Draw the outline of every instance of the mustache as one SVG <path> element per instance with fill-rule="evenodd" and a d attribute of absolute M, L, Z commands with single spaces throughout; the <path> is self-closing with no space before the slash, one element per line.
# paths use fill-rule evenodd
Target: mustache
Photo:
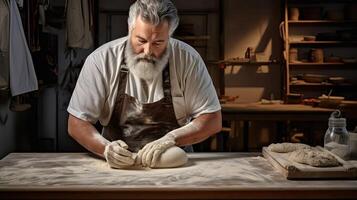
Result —
<path fill-rule="evenodd" d="M 140 55 L 135 56 L 134 60 L 138 63 L 139 62 L 145 62 L 154 64 L 159 60 L 154 57 L 149 55 L 142 54 L 138 54 Z"/>

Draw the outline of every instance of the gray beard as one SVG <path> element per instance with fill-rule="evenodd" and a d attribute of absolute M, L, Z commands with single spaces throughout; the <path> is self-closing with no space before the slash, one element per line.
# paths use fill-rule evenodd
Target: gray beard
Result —
<path fill-rule="evenodd" d="M 125 53 L 125 55 L 126 63 L 130 72 L 141 79 L 142 79 L 147 82 L 151 82 L 160 74 L 161 74 L 167 63 L 169 58 L 169 49 L 168 47 L 166 48 L 164 54 L 160 57 L 162 58 L 158 59 L 152 56 L 148 56 L 143 53 L 137 54 L 135 54 L 131 45 L 131 42 L 128 40 L 126 44 Z"/>

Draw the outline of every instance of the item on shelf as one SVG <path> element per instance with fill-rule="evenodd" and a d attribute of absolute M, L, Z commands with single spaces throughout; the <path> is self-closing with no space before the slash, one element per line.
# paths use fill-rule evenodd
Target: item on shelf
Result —
<path fill-rule="evenodd" d="M 335 76 L 337 77 L 329 77 L 328 80 L 330 83 L 335 84 L 341 84 L 345 82 L 345 78 L 343 77 Z"/>
<path fill-rule="evenodd" d="M 325 58 L 325 62 L 330 63 L 340 63 L 341 61 L 341 57 L 331 55 Z"/>
<path fill-rule="evenodd" d="M 318 33 L 316 36 L 316 41 L 334 41 L 339 40 L 339 35 L 335 32 L 326 32 L 322 33 Z"/>
<path fill-rule="evenodd" d="M 313 48 L 315 49 L 311 49 L 310 54 L 310 61 L 316 63 L 323 63 L 324 59 L 324 54 L 323 49 L 317 48 Z"/>
<path fill-rule="evenodd" d="M 357 8 L 357 4 L 356 3 L 354 4 L 346 4 L 345 7 L 345 16 L 346 14 L 345 18 L 349 20 L 357 20 L 357 11 L 356 13 Z"/>
<path fill-rule="evenodd" d="M 357 63 L 357 59 L 353 57 L 349 58 L 344 58 L 343 57 L 342 62 L 347 63 Z"/>
<path fill-rule="evenodd" d="M 329 77 L 325 75 L 315 74 L 304 74 L 302 79 L 306 82 L 311 83 L 319 83 L 326 82 L 328 78 Z"/>
<path fill-rule="evenodd" d="M 291 20 L 295 21 L 299 20 L 299 8 L 295 7 L 291 7 L 289 10 L 289 20 Z"/>
<path fill-rule="evenodd" d="M 291 63 L 295 63 L 299 62 L 298 59 L 298 49 L 296 48 L 290 48 L 289 51 L 289 62 Z"/>
<path fill-rule="evenodd" d="M 327 10 L 325 14 L 326 15 L 326 19 L 329 20 L 334 20 L 338 21 L 340 20 L 344 20 L 344 12 L 341 10 Z"/>
<path fill-rule="evenodd" d="M 256 56 L 254 50 L 254 48 L 252 47 L 248 47 L 246 50 L 245 54 L 245 58 L 249 59 L 251 61 L 256 61 Z"/>
<path fill-rule="evenodd" d="M 319 105 L 319 107 L 330 108 L 336 108 L 341 104 L 344 99 L 344 97 L 340 96 L 329 96 L 324 94 L 321 96 L 317 98 L 320 100 Z"/>
<path fill-rule="evenodd" d="M 303 99 L 303 94 L 293 93 L 288 94 L 286 96 L 285 103 L 288 104 L 301 104 Z"/>
<path fill-rule="evenodd" d="M 302 16 L 301 16 L 303 20 L 320 20 L 322 16 L 322 7 L 316 7 L 310 6 L 312 7 L 306 7 L 300 8 L 300 11 Z"/>
<path fill-rule="evenodd" d="M 319 102 L 321 102 L 317 99 L 313 98 L 308 98 L 310 99 L 304 99 L 303 102 L 305 105 L 309 105 L 314 107 L 318 106 Z"/>
<path fill-rule="evenodd" d="M 304 36 L 303 39 L 305 41 L 315 41 L 316 40 L 316 36 Z"/>
<path fill-rule="evenodd" d="M 304 40 L 304 36 L 300 35 L 291 35 L 293 36 L 289 36 L 289 42 L 300 42 Z"/>

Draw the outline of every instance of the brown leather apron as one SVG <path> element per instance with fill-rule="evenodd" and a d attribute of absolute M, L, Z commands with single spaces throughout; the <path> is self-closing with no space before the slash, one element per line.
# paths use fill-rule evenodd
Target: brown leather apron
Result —
<path fill-rule="evenodd" d="M 120 70 L 120 79 L 118 89 L 118 94 L 116 100 L 115 105 L 109 124 L 103 129 L 103 136 L 109 140 L 112 141 L 120 139 L 126 142 L 129 146 L 128 150 L 134 152 L 138 152 L 144 145 L 161 137 L 170 131 L 179 127 L 176 118 L 172 102 L 169 66 L 167 65 L 163 71 L 162 75 L 163 77 L 163 89 L 164 97 L 159 101 L 151 103 L 142 103 L 134 97 L 125 94 L 125 91 L 128 78 L 128 69 L 122 66 Z"/>

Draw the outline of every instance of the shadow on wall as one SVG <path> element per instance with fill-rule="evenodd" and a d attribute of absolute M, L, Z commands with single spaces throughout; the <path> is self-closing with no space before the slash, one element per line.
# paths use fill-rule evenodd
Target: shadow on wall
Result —
<path fill-rule="evenodd" d="M 225 2 L 225 8 L 227 11 L 225 15 L 225 58 L 234 58 L 238 57 L 243 58 L 248 47 L 253 47 L 255 53 L 257 57 L 258 61 L 273 59 L 279 59 L 281 55 L 281 47 L 282 43 L 279 36 L 280 10 L 280 1 L 271 0 L 267 1 L 266 0 L 236 1 L 230 0 Z M 275 64 L 267 66 L 245 65 L 232 67 L 225 70 L 225 86 L 231 89 L 225 95 L 240 96 L 252 96 L 251 102 L 257 101 L 257 97 L 270 99 L 272 95 L 276 99 L 280 98 L 281 82 L 281 66 Z M 246 98 L 247 102 L 250 99 Z"/>

